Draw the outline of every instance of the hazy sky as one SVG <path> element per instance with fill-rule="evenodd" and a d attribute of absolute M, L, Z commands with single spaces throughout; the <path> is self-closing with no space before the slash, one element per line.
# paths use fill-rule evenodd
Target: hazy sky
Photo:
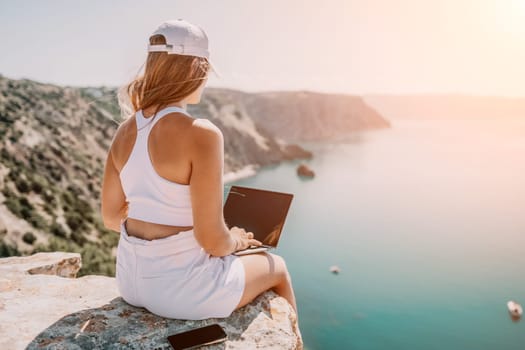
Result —
<path fill-rule="evenodd" d="M 323 92 L 337 92 L 363 95 L 373 93 L 460 93 L 484 95 L 525 96 L 525 0 L 296 0 L 184 0 L 114 1 L 0 0 L 0 73 L 11 78 L 26 78 L 63 85 L 121 85 L 132 79 L 146 58 L 146 46 L 149 35 L 163 20 L 183 18 L 204 28 L 210 40 L 211 59 L 223 75 L 222 79 L 210 78 L 207 86 L 235 88 L 247 91 L 296 90 L 300 89 Z"/>

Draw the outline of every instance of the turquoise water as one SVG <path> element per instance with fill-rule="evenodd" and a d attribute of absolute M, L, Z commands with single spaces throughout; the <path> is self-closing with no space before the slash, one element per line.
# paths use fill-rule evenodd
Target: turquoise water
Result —
<path fill-rule="evenodd" d="M 227 184 L 226 191 L 234 184 L 287 192 L 295 194 L 279 245 L 275 252 L 285 257 L 292 277 L 298 305 L 301 329 L 306 349 L 525 349 L 525 320 L 512 322 L 506 308 L 506 301 L 513 299 L 525 305 L 525 119 L 508 119 L 504 121 L 485 120 L 427 121 L 393 120 L 391 129 L 359 133 L 340 143 L 302 143 L 315 153 L 314 159 L 305 162 L 317 173 L 313 180 L 297 178 L 295 170 L 299 160 L 263 168 L 257 175 Z M 329 266 L 336 264 L 342 269 L 338 276 L 329 272 Z"/>

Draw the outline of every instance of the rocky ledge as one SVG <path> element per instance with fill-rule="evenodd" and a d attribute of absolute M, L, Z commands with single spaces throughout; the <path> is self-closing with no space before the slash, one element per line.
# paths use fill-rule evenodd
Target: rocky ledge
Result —
<path fill-rule="evenodd" d="M 50 253 L 39 253 L 29 256 L 0 258 L 0 349 L 171 349 L 165 338 L 169 335 L 217 322 L 226 330 L 228 341 L 206 347 L 206 349 L 304 349 L 294 310 L 286 300 L 270 290 L 260 295 L 248 305 L 236 311 L 228 318 L 212 318 L 198 321 L 161 318 L 144 309 L 127 304 L 119 295 L 114 277 L 92 275 L 76 278 L 76 274 L 82 265 L 79 253 L 54 252 Z"/>

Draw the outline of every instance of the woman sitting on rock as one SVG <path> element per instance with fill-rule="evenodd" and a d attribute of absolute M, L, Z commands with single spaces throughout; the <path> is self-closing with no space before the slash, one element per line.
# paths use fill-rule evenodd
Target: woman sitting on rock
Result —
<path fill-rule="evenodd" d="M 266 252 L 237 256 L 233 252 L 261 243 L 253 238 L 253 233 L 237 228 L 228 229 L 223 218 L 223 196 L 224 142 L 221 130 L 207 119 L 194 117 L 187 112 L 186 105 L 198 103 L 210 71 L 217 72 L 209 61 L 208 40 L 203 29 L 182 19 L 165 21 L 150 35 L 145 72 L 127 86 L 125 94 L 132 106 L 131 114 L 117 129 L 107 156 L 102 187 L 101 209 L 105 227 L 121 233 L 117 249 L 116 281 L 123 299 L 134 306 L 143 307 L 158 315 L 169 318 L 198 320 L 215 317 L 222 318 L 230 316 L 233 311 L 247 304 L 260 294 L 270 288 L 288 300 L 297 313 L 297 307 L 289 273 L 283 257 Z M 119 102 L 124 105 L 119 95 Z"/>

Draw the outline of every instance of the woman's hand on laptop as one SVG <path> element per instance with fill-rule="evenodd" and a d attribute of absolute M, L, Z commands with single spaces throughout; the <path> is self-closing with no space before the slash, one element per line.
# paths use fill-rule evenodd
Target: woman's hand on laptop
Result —
<path fill-rule="evenodd" d="M 236 247 L 235 251 L 242 250 L 250 247 L 251 246 L 259 246 L 263 243 L 253 238 L 254 236 L 253 232 L 246 232 L 246 230 L 242 228 L 236 227 L 238 226 L 234 226 L 229 230 L 232 237 L 236 242 Z"/>

